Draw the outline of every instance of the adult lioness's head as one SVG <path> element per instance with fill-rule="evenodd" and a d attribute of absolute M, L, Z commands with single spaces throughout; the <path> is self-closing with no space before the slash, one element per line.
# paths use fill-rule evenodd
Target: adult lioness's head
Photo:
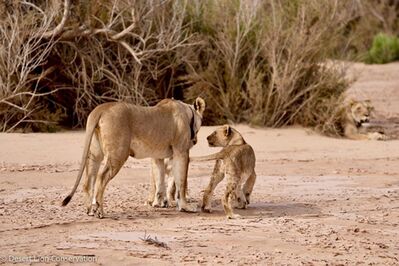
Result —
<path fill-rule="evenodd" d="M 356 126 L 360 127 L 363 123 L 368 123 L 370 119 L 370 115 L 373 108 L 369 100 L 363 101 L 358 101 L 352 100 L 350 103 L 350 114 L 356 125 Z"/>

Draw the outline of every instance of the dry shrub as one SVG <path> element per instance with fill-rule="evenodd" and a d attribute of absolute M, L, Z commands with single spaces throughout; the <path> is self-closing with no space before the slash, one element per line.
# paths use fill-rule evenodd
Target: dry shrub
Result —
<path fill-rule="evenodd" d="M 323 132 L 336 133 L 336 120 L 343 93 L 348 84 L 344 81 L 345 69 L 334 63 L 325 64 L 328 59 L 348 50 L 355 32 L 360 32 L 358 14 L 364 6 L 363 1 L 313 0 L 272 0 L 268 1 L 252 0 L 151 0 L 99 1 L 49 1 L 43 0 L 29 3 L 25 1 L 0 1 L 0 131 L 11 131 L 17 128 L 32 130 L 54 130 L 57 125 L 82 126 L 89 112 L 98 104 L 109 101 L 125 101 L 140 104 L 149 105 L 165 97 L 189 100 L 201 95 L 206 98 L 208 107 L 205 117 L 206 124 L 222 123 L 227 121 L 251 123 L 257 125 L 279 127 L 295 123 L 318 128 Z M 387 27 L 393 23 L 385 17 Z"/>
<path fill-rule="evenodd" d="M 199 44 L 194 35 L 187 32 L 184 20 L 185 2 L 153 0 L 149 1 L 96 1 L 95 6 L 92 1 L 78 1 L 64 0 L 64 2 L 52 1 L 38 1 L 31 3 L 23 1 L 1 2 L 3 15 L 0 19 L 0 130 L 9 132 L 17 128 L 37 131 L 48 130 L 52 131 L 56 125 L 82 126 L 89 112 L 100 103 L 110 101 L 123 101 L 146 105 L 150 104 L 161 98 L 173 96 L 174 83 L 178 74 L 182 71 L 185 58 L 185 51 Z"/>
<path fill-rule="evenodd" d="M 342 100 L 341 96 L 347 86 L 344 77 L 344 69 L 338 66 L 326 67 L 324 63 L 332 53 L 349 17 L 344 11 L 344 6 L 337 1 L 285 1 L 273 0 L 268 2 L 252 1 L 234 1 L 235 5 L 228 1 L 206 1 L 191 14 L 191 19 L 196 21 L 197 32 L 203 34 L 209 44 L 198 53 L 199 66 L 191 68 L 197 70 L 184 77 L 185 81 L 190 82 L 191 86 L 188 92 L 189 98 L 201 94 L 205 95 L 209 109 L 207 118 L 213 123 L 222 123 L 226 121 L 239 122 L 247 122 L 257 125 L 277 127 L 298 123 L 307 126 L 315 127 L 324 124 L 336 111 Z M 334 127 L 319 127 L 327 130 L 334 131 Z M 206 14 L 221 14 L 226 11 L 226 16 Z M 215 29 L 209 32 L 209 28 Z"/>
<path fill-rule="evenodd" d="M 52 116 L 51 111 L 45 101 L 40 101 L 41 98 L 46 98 L 50 93 L 41 90 L 40 83 L 47 78 L 45 76 L 55 69 L 51 68 L 45 70 L 41 67 L 46 63 L 47 58 L 54 47 L 55 41 L 41 42 L 41 36 L 51 27 L 55 17 L 53 16 L 41 21 L 41 16 L 29 11 L 32 8 L 28 5 L 14 6 L 7 7 L 10 11 L 4 14 L 0 20 L 0 119 L 1 131 L 12 130 L 23 125 L 21 123 L 35 123 L 44 126 L 51 126 L 51 122 L 58 122 L 59 116 L 55 117 L 50 123 L 48 118 Z"/>

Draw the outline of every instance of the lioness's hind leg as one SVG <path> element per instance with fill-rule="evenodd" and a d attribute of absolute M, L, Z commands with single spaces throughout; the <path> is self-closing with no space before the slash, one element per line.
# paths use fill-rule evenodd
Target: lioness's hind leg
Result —
<path fill-rule="evenodd" d="M 103 200 L 105 188 L 111 179 L 117 174 L 124 163 L 127 159 L 127 154 L 123 159 L 121 158 L 118 160 L 115 159 L 111 160 L 109 156 L 106 163 L 98 176 L 96 180 L 92 202 L 92 206 L 91 211 L 93 215 L 96 214 L 98 218 L 103 218 L 104 213 L 103 208 Z"/>
<path fill-rule="evenodd" d="M 175 183 L 174 178 L 173 176 L 169 176 L 168 178 L 167 195 L 168 204 L 170 207 L 175 199 L 176 193 L 176 187 Z"/>
<path fill-rule="evenodd" d="M 188 151 L 183 152 L 174 150 L 173 157 L 173 164 L 172 169 L 176 187 L 176 191 L 177 199 L 176 201 L 179 211 L 196 212 L 197 208 L 196 204 L 189 204 L 186 199 L 186 195 L 187 179 L 188 168 L 189 156 Z"/>
<path fill-rule="evenodd" d="M 87 162 L 86 171 L 86 179 L 84 184 L 83 189 L 85 193 L 86 201 L 87 214 L 91 213 L 92 199 L 93 199 L 95 182 L 96 182 L 96 178 L 101 164 L 101 160 L 97 160 L 89 157 Z"/>
<path fill-rule="evenodd" d="M 145 205 L 153 206 L 152 205 L 155 199 L 156 190 L 155 179 L 155 174 L 153 172 L 154 170 L 152 166 L 150 172 L 151 170 L 150 177 L 149 192 L 148 197 L 145 203 Z"/>
<path fill-rule="evenodd" d="M 155 195 L 154 200 L 152 204 L 153 207 L 167 207 L 166 193 L 165 182 L 165 168 L 164 159 L 152 159 L 152 175 L 153 175 L 152 179 L 155 180 Z"/>
<path fill-rule="evenodd" d="M 94 192 L 94 187 L 97 175 L 102 161 L 104 156 L 99 143 L 98 138 L 96 134 L 94 134 L 91 144 L 87 162 L 86 165 L 86 178 L 83 187 L 84 193 L 85 191 L 87 212 L 89 215 L 90 211 Z"/>
<path fill-rule="evenodd" d="M 211 201 L 213 194 L 214 191 L 217 185 L 223 180 L 224 176 L 224 171 L 221 160 L 217 160 L 215 164 L 213 172 L 209 183 L 207 187 L 204 192 L 203 199 L 201 207 L 202 211 L 207 212 L 211 212 Z"/>
<path fill-rule="evenodd" d="M 243 190 L 245 196 L 246 202 L 246 204 L 250 204 L 250 197 L 252 193 L 254 185 L 256 180 L 256 176 L 255 172 L 253 172 L 246 181 L 244 185 Z"/>
<path fill-rule="evenodd" d="M 176 192 L 176 187 L 174 177 L 172 173 L 172 169 L 173 159 L 169 159 L 171 158 L 165 160 L 165 175 L 167 178 L 168 179 L 167 194 L 168 205 L 171 206 L 173 201 L 175 200 Z"/>

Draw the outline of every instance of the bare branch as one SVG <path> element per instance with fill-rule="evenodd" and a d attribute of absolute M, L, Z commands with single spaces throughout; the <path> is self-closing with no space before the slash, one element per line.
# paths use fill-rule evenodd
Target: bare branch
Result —
<path fill-rule="evenodd" d="M 119 33 L 116 34 L 111 37 L 113 40 L 117 40 L 123 37 L 128 33 L 134 29 L 136 22 L 134 13 L 134 9 L 132 9 L 131 13 L 132 17 L 132 21 L 133 21 L 131 25 Z"/>
<path fill-rule="evenodd" d="M 49 38 L 53 38 L 58 36 L 62 32 L 67 21 L 68 20 L 71 6 L 71 0 L 64 0 L 64 9 L 63 16 L 60 23 L 52 30 L 49 31 L 42 34 L 40 37 L 48 39 Z"/>
<path fill-rule="evenodd" d="M 136 53 L 131 46 L 127 43 L 123 41 L 119 41 L 118 43 L 119 43 L 128 50 L 133 57 L 140 66 L 142 64 L 139 58 L 137 57 Z"/>

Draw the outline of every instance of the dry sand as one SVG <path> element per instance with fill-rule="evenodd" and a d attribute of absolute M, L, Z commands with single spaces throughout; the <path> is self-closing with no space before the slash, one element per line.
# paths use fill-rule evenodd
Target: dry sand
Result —
<path fill-rule="evenodd" d="M 83 146 L 84 135 L 83 131 L 52 134 L 0 134 L 0 264 L 21 260 L 29 264 L 29 259 L 46 259 L 57 265 L 59 260 L 85 259 L 102 265 L 163 264 L 203 264 L 322 265 L 354 265 L 358 264 L 399 265 L 399 141 L 356 141 L 324 137 L 301 128 L 275 129 L 256 129 L 238 124 L 238 129 L 255 149 L 257 160 L 256 170 L 258 177 L 248 210 L 238 210 L 244 219 L 226 220 L 220 202 L 225 182 L 218 186 L 213 202 L 214 213 L 179 213 L 174 208 L 156 209 L 144 205 L 148 190 L 149 160 L 130 160 L 107 188 L 105 199 L 105 219 L 86 216 L 81 188 L 67 207 L 60 207 L 61 199 L 68 194 L 75 180 Z M 366 66 L 357 64 L 353 67 L 359 78 L 350 91 L 352 95 L 372 99 L 377 109 L 386 115 L 392 116 L 399 113 L 399 63 L 382 66 Z M 189 173 L 189 198 L 198 205 L 212 169 L 212 163 L 191 163 Z M 216 127 L 204 127 L 200 129 L 199 142 L 192 150 L 192 155 L 202 155 L 217 150 L 207 147 L 205 137 Z M 145 233 L 165 243 L 168 248 L 151 245 L 141 240 Z M 377 93 L 379 89 L 389 94 Z"/>

